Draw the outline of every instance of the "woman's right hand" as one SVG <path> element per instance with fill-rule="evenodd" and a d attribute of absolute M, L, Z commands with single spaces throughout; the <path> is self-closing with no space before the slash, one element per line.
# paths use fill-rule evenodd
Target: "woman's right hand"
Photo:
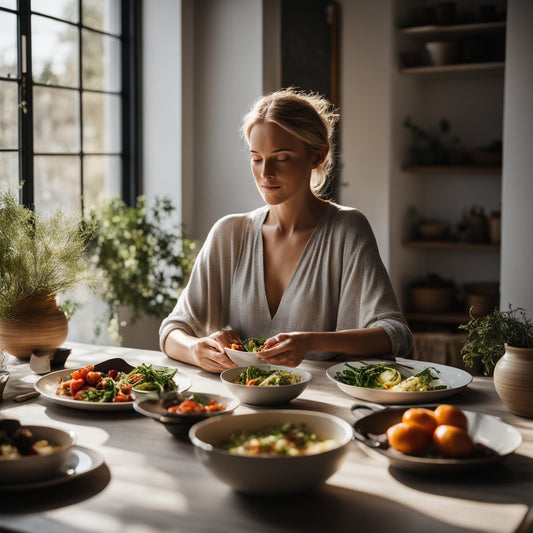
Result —
<path fill-rule="evenodd" d="M 190 353 L 196 365 L 207 371 L 219 373 L 228 368 L 232 368 L 237 366 L 226 354 L 224 348 L 229 346 L 233 343 L 238 341 L 239 337 L 238 333 L 233 330 L 220 330 L 206 337 L 199 338 L 189 346 Z"/>

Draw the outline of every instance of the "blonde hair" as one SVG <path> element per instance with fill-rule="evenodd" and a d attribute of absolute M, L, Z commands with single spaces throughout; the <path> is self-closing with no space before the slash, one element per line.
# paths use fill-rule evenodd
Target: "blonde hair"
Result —
<path fill-rule="evenodd" d="M 333 105 L 324 97 L 316 93 L 308 93 L 289 87 L 263 96 L 254 102 L 249 110 L 242 119 L 241 134 L 249 144 L 251 128 L 259 122 L 270 122 L 274 123 L 299 139 L 304 143 L 309 154 L 314 154 L 323 147 L 328 147 L 328 152 L 324 160 L 313 170 L 311 178 L 311 189 L 316 196 L 321 197 L 328 184 L 329 175 L 334 165 L 334 142 L 335 126 L 338 121 L 339 116 Z"/>

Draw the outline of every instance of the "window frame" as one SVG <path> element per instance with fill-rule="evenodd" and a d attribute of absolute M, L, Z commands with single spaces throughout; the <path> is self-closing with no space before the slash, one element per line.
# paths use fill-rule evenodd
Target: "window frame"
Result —
<path fill-rule="evenodd" d="M 121 188 L 122 198 L 127 205 L 135 205 L 137 196 L 142 194 L 142 85 L 141 81 L 142 65 L 142 0 L 121 0 L 121 71 L 122 79 L 121 90 L 116 93 L 121 97 L 122 117 L 121 124 L 122 150 L 109 155 L 120 156 L 122 163 Z M 18 85 L 18 130 L 19 188 L 19 202 L 33 209 L 35 205 L 34 184 L 34 158 L 36 154 L 34 148 L 33 111 L 33 86 L 46 86 L 39 83 L 34 83 L 32 75 L 31 40 L 31 0 L 18 0 L 18 8 L 14 10 L 6 7 L 0 8 L 3 11 L 17 15 L 17 42 L 18 68 L 16 81 Z M 84 152 L 82 143 L 79 152 L 59 155 L 74 155 L 79 158 L 81 188 L 83 192 L 84 172 L 84 156 L 92 154 Z M 82 95 L 84 91 L 81 81 L 81 67 L 80 70 L 79 88 L 74 89 L 80 96 L 79 101 L 80 121 L 79 126 L 80 140 L 83 130 Z M 66 22 L 71 26 L 76 27 L 81 39 L 81 32 L 85 28 L 80 19 L 78 23 Z M 81 66 L 82 47 L 80 42 L 79 61 Z M 82 0 L 77 0 L 80 15 Z M 46 16 L 52 20 L 66 21 L 50 16 Z M 13 152 L 13 149 L 0 149 L 3 152 Z M 80 207 L 83 211 L 83 198 L 80 198 Z M 103 31 L 96 31 L 102 35 L 111 35 Z M 2 78 L 3 81 L 13 81 L 13 78 Z"/>

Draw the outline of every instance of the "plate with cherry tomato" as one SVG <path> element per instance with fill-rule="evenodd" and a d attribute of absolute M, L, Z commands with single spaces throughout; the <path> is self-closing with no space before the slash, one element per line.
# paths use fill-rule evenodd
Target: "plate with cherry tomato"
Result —
<path fill-rule="evenodd" d="M 40 378 L 34 385 L 36 391 L 52 402 L 63 406 L 86 410 L 128 410 L 133 408 L 137 387 L 146 390 L 151 390 L 157 395 L 172 390 L 183 392 L 189 389 L 192 384 L 191 378 L 177 369 L 148 364 L 132 365 L 120 358 L 114 358 L 94 364 L 90 364 L 80 368 L 72 369 L 65 369 L 50 373 Z"/>
<path fill-rule="evenodd" d="M 365 451 L 371 455 L 388 461 L 391 467 L 416 472 L 446 473 L 479 468 L 494 463 L 500 462 L 517 450 L 523 440 L 519 431 L 499 418 L 486 414 L 462 409 L 449 404 L 439 404 L 434 407 L 384 408 L 361 418 L 354 424 L 354 436 Z"/>

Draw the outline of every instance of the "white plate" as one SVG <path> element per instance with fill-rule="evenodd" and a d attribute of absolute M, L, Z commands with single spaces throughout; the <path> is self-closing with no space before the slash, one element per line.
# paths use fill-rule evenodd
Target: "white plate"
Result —
<path fill-rule="evenodd" d="M 38 392 L 51 401 L 59 405 L 84 410 L 100 411 L 127 410 L 133 409 L 134 401 L 113 403 L 95 402 L 80 400 L 75 400 L 66 396 L 60 396 L 56 394 L 56 390 L 61 378 L 66 378 L 77 369 L 64 369 L 46 375 L 42 377 L 35 383 L 34 387 Z M 174 377 L 174 380 L 180 393 L 189 389 L 192 384 L 191 378 L 183 373 L 177 371 Z M 164 368 L 159 366 L 153 365 L 153 368 Z"/>
<path fill-rule="evenodd" d="M 369 455 L 382 459 L 386 459 L 390 465 L 402 470 L 429 473 L 447 473 L 480 468 L 486 469 L 488 465 L 499 462 L 516 451 L 522 441 L 522 437 L 517 429 L 496 417 L 481 413 L 463 410 L 468 420 L 468 431 L 474 442 L 490 448 L 497 454 L 461 459 L 442 458 L 408 455 L 397 451 L 390 447 L 377 445 L 386 442 L 385 433 L 388 427 L 400 421 L 405 408 L 397 408 L 386 408 L 362 418 L 354 424 L 355 436 L 359 444 Z"/>
<path fill-rule="evenodd" d="M 435 368 L 438 372 L 439 378 L 438 383 L 450 387 L 445 389 L 426 391 L 394 391 L 353 386 L 342 383 L 335 378 L 336 374 L 346 368 L 346 363 L 342 363 L 331 366 L 326 370 L 326 374 L 344 393 L 362 400 L 385 404 L 406 404 L 429 403 L 439 401 L 444 398 L 456 394 L 472 382 L 472 375 L 461 369 L 431 362 L 426 362 L 400 358 L 396 357 L 395 362 L 408 366 L 412 369 L 398 367 L 404 377 L 414 375 L 428 367 Z M 349 362 L 350 366 L 359 367 L 367 363 L 377 364 L 375 363 L 387 364 L 387 360 L 368 360 Z"/>
<path fill-rule="evenodd" d="M 82 446 L 74 445 L 72 449 L 72 455 L 63 468 L 52 477 L 44 480 L 31 482 L 20 483 L 0 484 L 0 491 L 11 491 L 43 488 L 59 484 L 77 478 L 94 470 L 104 463 L 104 457 L 97 452 L 91 449 Z"/>

